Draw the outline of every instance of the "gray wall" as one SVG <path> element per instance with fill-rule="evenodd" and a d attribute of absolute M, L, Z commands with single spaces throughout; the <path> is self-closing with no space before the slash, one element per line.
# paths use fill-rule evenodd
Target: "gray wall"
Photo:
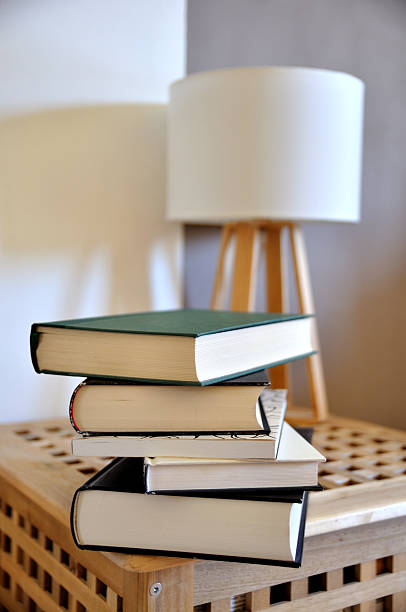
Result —
<path fill-rule="evenodd" d="M 399 0 L 188 0 L 188 73 L 225 67 L 259 65 L 295 65 L 336 69 L 355 74 L 366 82 L 366 91 L 362 220 L 360 225 L 328 224 L 306 225 L 305 229 L 331 412 L 363 418 L 406 429 L 405 397 L 406 393 L 406 282 L 405 266 L 406 244 L 406 184 L 404 168 L 406 139 L 405 105 L 406 99 L 406 3 Z M 189 306 L 208 306 L 218 248 L 219 229 L 189 226 L 186 230 L 186 301 Z M 295 394 L 301 395 L 303 383 L 299 377 Z"/>

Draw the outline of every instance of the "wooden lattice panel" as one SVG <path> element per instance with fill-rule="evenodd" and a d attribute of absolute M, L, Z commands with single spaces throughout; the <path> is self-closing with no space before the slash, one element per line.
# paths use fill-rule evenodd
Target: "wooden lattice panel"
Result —
<path fill-rule="evenodd" d="M 406 612 L 406 591 L 372 599 L 368 599 L 369 595 L 378 594 L 382 591 L 383 581 L 391 581 L 395 584 L 403 583 L 406 567 L 406 554 L 401 554 L 370 561 L 278 584 L 259 590 L 195 607 L 194 612 L 274 612 L 287 612 L 291 611 L 304 612 L 333 611 L 354 612 Z M 369 594 L 363 594 L 362 603 L 354 605 L 348 605 L 354 598 L 354 594 L 361 591 L 367 584 Z"/>
<path fill-rule="evenodd" d="M 74 546 L 70 533 L 68 515 L 73 491 L 112 458 L 79 458 L 71 456 L 70 443 L 73 431 L 66 420 L 45 421 L 0 427 L 0 612 L 28 611 L 115 612 L 143 611 L 166 612 L 240 612 L 340 610 L 359 612 L 378 610 L 406 611 L 406 433 L 334 417 L 327 423 L 316 426 L 314 443 L 328 459 L 321 469 L 320 479 L 326 490 L 311 495 L 303 566 L 299 569 L 204 561 L 196 562 L 189 560 L 81 551 Z M 156 597 L 149 590 L 159 581 L 163 591 Z"/>
<path fill-rule="evenodd" d="M 406 437 L 404 433 L 374 426 L 352 427 L 327 422 L 316 426 L 313 443 L 325 456 L 327 460 L 325 464 L 322 464 L 319 472 L 320 482 L 325 489 L 349 486 L 379 480 L 384 480 L 406 474 Z"/>
<path fill-rule="evenodd" d="M 50 537 L 37 520 L 35 525 L 26 513 L 20 512 L 6 501 L 0 500 L 0 528 L 1 544 L 0 563 L 1 567 L 0 584 L 0 601 L 9 612 L 20 609 L 32 612 L 60 610 L 73 610 L 77 612 L 92 610 L 99 612 L 123 612 L 123 600 L 121 596 L 89 570 L 86 566 L 76 562 L 71 554 Z"/>
<path fill-rule="evenodd" d="M 17 426 L 12 430 L 17 438 L 26 442 L 34 448 L 38 448 L 45 453 L 48 461 L 57 463 L 62 462 L 67 466 L 72 468 L 76 472 L 86 477 L 84 480 L 88 479 L 110 461 L 114 458 L 113 457 L 95 458 L 81 458 L 72 456 L 71 451 L 71 444 L 72 438 L 75 433 L 68 422 L 60 420 L 53 422 L 44 422 L 30 423 L 29 426 Z"/>

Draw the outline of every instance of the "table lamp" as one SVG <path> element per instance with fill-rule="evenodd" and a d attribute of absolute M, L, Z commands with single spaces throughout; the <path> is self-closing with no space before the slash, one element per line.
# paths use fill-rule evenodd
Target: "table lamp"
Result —
<path fill-rule="evenodd" d="M 193 74 L 171 85 L 168 112 L 168 195 L 167 214 L 170 219 L 190 223 L 223 224 L 217 273 L 213 290 L 212 307 L 219 308 L 226 280 L 225 265 L 229 253 L 233 252 L 234 262 L 231 284 L 231 310 L 251 310 L 254 303 L 258 237 L 264 249 L 267 280 L 266 295 L 267 311 L 280 312 L 286 310 L 285 273 L 282 232 L 289 234 L 300 312 L 313 315 L 314 309 L 306 252 L 300 221 L 358 222 L 360 218 L 360 198 L 364 85 L 357 77 L 340 72 L 309 68 L 285 67 L 259 67 L 218 70 Z M 312 406 L 311 420 L 323 420 L 329 415 L 321 357 L 318 353 L 306 359 Z M 278 366 L 270 370 L 272 384 L 276 387 L 288 387 L 286 366 Z M 313 319 L 314 345 L 318 347 L 316 320 Z"/>

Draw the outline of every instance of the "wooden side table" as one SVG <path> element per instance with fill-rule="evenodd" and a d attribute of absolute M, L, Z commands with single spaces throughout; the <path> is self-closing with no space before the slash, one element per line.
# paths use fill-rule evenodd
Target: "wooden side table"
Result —
<path fill-rule="evenodd" d="M 71 426 L 66 420 L 39 421 L 0 427 L 0 612 L 21 610 L 53 612 L 64 610 L 75 612 L 216 612 L 331 611 L 349 609 L 359 612 L 375 610 L 406 611 L 406 433 L 353 420 L 332 417 L 327 422 L 317 425 L 313 443 L 327 456 L 328 462 L 322 466 L 320 480 L 327 490 L 311 494 L 305 540 L 304 563 L 300 569 L 159 557 L 81 551 L 74 546 L 69 529 L 69 511 L 73 491 L 109 459 L 82 459 L 70 456 Z"/>

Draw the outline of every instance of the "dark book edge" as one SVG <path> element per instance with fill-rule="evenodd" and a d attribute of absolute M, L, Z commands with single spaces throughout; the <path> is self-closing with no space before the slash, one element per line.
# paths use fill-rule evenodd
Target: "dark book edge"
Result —
<path fill-rule="evenodd" d="M 257 399 L 260 414 L 263 428 L 263 432 L 269 434 L 270 432 L 270 427 L 264 411 L 263 404 L 261 398 L 261 394 L 260 394 Z M 282 422 L 280 425 L 279 440 L 280 440 L 282 425 L 283 427 L 283 420 L 282 418 Z M 276 448 L 276 453 L 277 455 L 278 448 Z"/>
<path fill-rule="evenodd" d="M 314 431 L 314 428 L 310 427 L 294 427 L 295 431 L 298 433 L 310 444 L 312 443 L 312 439 Z"/>
<path fill-rule="evenodd" d="M 38 363 L 37 358 L 37 351 L 39 339 L 39 333 L 35 329 L 35 324 L 31 325 L 30 338 L 30 352 L 32 364 L 34 369 L 37 373 L 41 373 Z"/>
<path fill-rule="evenodd" d="M 269 429 L 266 431 L 262 429 L 254 430 L 235 430 L 213 431 L 153 431 L 132 431 L 111 432 L 83 431 L 78 429 L 70 420 L 74 428 L 79 434 L 84 435 L 88 438 L 108 436 L 117 437 L 123 436 L 128 437 L 132 436 L 152 438 L 159 437 L 193 436 L 197 437 L 204 436 L 221 436 L 226 435 L 230 436 L 237 435 L 247 435 L 253 436 L 264 435 L 269 435 L 270 431 Z"/>
<path fill-rule="evenodd" d="M 270 385 L 269 379 L 266 370 L 262 369 L 246 375 L 239 376 L 232 379 L 226 379 L 216 384 L 219 386 L 265 386 L 265 388 Z M 104 385 L 131 386 L 152 386 L 151 382 L 141 379 L 131 379 L 98 377 L 88 376 L 81 384 L 88 386 L 98 385 L 100 386 Z M 165 386 L 164 382 L 161 386 Z"/>
<path fill-rule="evenodd" d="M 308 491 L 305 491 L 303 497 L 301 520 L 299 529 L 297 546 L 295 560 L 294 562 L 296 567 L 300 567 L 303 558 L 304 540 L 305 529 L 307 512 L 308 504 Z"/>
<path fill-rule="evenodd" d="M 203 381 L 183 381 L 163 379 L 141 378 L 133 377 L 97 375 L 87 372 L 74 372 L 39 369 L 36 357 L 36 352 L 32 357 L 32 361 L 36 372 L 47 374 L 80 377 L 84 378 L 89 377 L 100 379 L 121 380 L 144 382 L 154 384 L 181 385 L 206 386 L 237 378 L 243 376 L 281 365 L 286 363 L 290 363 L 310 356 L 318 352 L 312 351 L 307 353 L 287 359 L 262 365 L 258 367 L 253 368 L 243 371 L 236 372 L 232 374 Z"/>
<path fill-rule="evenodd" d="M 247 499 L 251 500 L 262 501 L 268 491 L 270 498 L 275 496 L 275 501 L 291 503 L 294 495 L 298 495 L 295 499 L 296 503 L 301 503 L 303 498 L 303 491 L 322 491 L 323 487 L 319 484 L 316 485 L 312 485 L 297 487 L 253 488 L 242 488 L 205 489 L 183 490 L 172 490 L 146 491 L 146 495 L 158 495 L 177 496 L 196 497 L 230 499 Z M 263 491 L 263 496 L 259 495 Z M 148 466 L 146 466 L 146 471 L 148 470 Z"/>
<path fill-rule="evenodd" d="M 93 488 L 94 483 L 105 476 L 107 474 L 118 464 L 123 462 L 128 458 L 116 457 L 82 484 L 77 490 L 77 492 Z M 136 459 L 137 463 L 138 461 L 137 457 Z M 100 489 L 103 490 L 103 487 Z"/>
<path fill-rule="evenodd" d="M 299 568 L 301 563 L 295 560 L 301 557 L 298 553 L 294 562 L 258 558 L 214 555 L 195 553 L 189 553 L 181 551 L 168 551 L 153 549 L 147 549 L 129 548 L 106 546 L 87 545 L 79 544 L 74 534 L 73 536 L 74 542 L 79 549 L 84 550 L 107 552 L 116 552 L 128 554 L 153 555 L 170 557 L 187 558 L 201 560 L 199 559 L 242 563 L 279 566 L 295 568 Z M 303 542 L 301 547 L 303 549 Z"/>

